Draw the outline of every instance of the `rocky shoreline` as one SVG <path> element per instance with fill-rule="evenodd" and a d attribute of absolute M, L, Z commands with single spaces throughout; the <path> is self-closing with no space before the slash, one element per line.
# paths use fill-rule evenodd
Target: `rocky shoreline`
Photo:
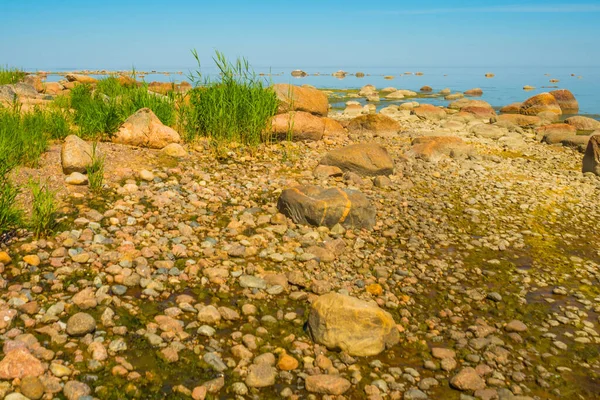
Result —
<path fill-rule="evenodd" d="M 404 101 L 374 113 L 374 106 L 348 102 L 344 111 L 329 112 L 328 97 L 317 89 L 279 86 L 281 105 L 273 125 L 273 134 L 297 140 L 262 145 L 250 152 L 233 145 L 218 154 L 205 142 L 181 145 L 172 132 L 151 117 L 134 118 L 117 132 L 115 141 L 98 144 L 106 159 L 104 195 L 94 197 L 85 186 L 64 184 L 76 164 L 65 152 L 66 143 L 57 143 L 43 156 L 39 169 L 22 168 L 14 179 L 25 181 L 31 176 L 48 178 L 61 196 L 64 220 L 56 236 L 38 240 L 20 235 L 0 248 L 0 335 L 3 345 L 0 360 L 0 399 L 202 399 L 206 398 L 303 399 L 594 399 L 600 391 L 600 238 L 596 233 L 600 210 L 599 148 L 593 120 L 576 116 L 560 122 L 560 114 L 573 113 L 576 100 L 566 92 L 540 95 L 498 113 L 483 101 L 456 97 L 450 108 L 431 107 L 411 93 L 365 87 L 357 95 L 374 101 L 392 95 Z M 152 140 L 139 141 L 140 132 L 151 133 Z M 87 146 L 69 138 L 69 146 Z"/>

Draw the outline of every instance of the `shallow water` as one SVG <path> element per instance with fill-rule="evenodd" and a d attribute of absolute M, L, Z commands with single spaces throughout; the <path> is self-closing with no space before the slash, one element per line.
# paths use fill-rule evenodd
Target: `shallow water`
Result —
<path fill-rule="evenodd" d="M 573 92 L 580 105 L 580 114 L 592 115 L 600 119 L 600 69 L 592 67 L 505 67 L 501 68 L 483 67 L 474 68 L 466 67 L 426 67 L 344 68 L 349 74 L 345 79 L 338 79 L 330 74 L 341 69 L 337 67 L 325 67 L 303 68 L 310 75 L 303 78 L 293 78 L 290 73 L 294 68 L 280 68 L 256 67 L 256 73 L 272 74 L 263 78 L 268 82 L 279 83 L 307 84 L 322 88 L 346 89 L 359 88 L 367 84 L 374 84 L 378 89 L 391 86 L 400 89 L 418 90 L 425 85 L 431 86 L 435 92 L 448 87 L 454 92 L 461 92 L 478 86 L 484 93 L 481 98 L 497 108 L 513 102 L 522 101 L 535 94 L 560 88 L 568 89 Z M 178 82 L 188 80 L 188 76 L 193 69 L 183 67 L 171 69 L 160 69 L 170 74 L 156 73 L 146 74 L 144 81 Z M 447 105 L 448 101 L 441 98 L 427 99 L 428 104 Z M 212 68 L 202 68 L 205 76 L 216 77 L 216 70 Z M 64 78 L 59 75 L 49 75 L 48 81 L 57 81 Z M 367 76 L 360 78 L 350 75 L 359 71 L 364 72 Z M 76 70 L 79 68 L 61 68 L 53 72 L 64 72 Z M 525 85 L 535 86 L 536 90 L 526 91 L 522 90 Z M 487 72 L 496 74 L 492 79 L 484 77 Z M 137 71 L 152 71 L 152 68 L 141 68 Z M 387 75 L 395 76 L 392 80 L 383 79 Z M 551 83 L 549 79 L 558 79 L 559 83 Z M 414 74 L 422 71 L 422 76 Z"/>

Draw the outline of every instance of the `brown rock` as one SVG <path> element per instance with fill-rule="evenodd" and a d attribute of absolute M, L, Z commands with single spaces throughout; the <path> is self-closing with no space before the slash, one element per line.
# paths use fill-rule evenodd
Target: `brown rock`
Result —
<path fill-rule="evenodd" d="M 347 227 L 371 229 L 375 222 L 375 211 L 366 197 L 360 192 L 348 189 L 331 188 L 325 189 L 315 186 L 305 185 L 284 190 L 279 198 L 277 206 L 280 212 L 287 216 L 297 223 L 332 227 L 338 223 Z"/>
<path fill-rule="evenodd" d="M 36 377 L 42 375 L 44 372 L 44 368 L 40 361 L 32 355 L 30 353 L 26 348 L 20 347 L 7 353 L 0 363 L 0 379 L 8 380 L 30 376 Z"/>
<path fill-rule="evenodd" d="M 82 139 L 75 135 L 70 135 L 66 137 L 61 149 L 61 160 L 63 172 L 64 174 L 68 175 L 74 172 L 85 173 L 87 168 L 92 162 L 93 146 Z M 97 149 L 97 156 L 102 158 L 102 153 Z"/>
<path fill-rule="evenodd" d="M 552 112 L 558 115 L 562 115 L 562 111 L 557 101 L 552 94 L 548 93 L 542 93 L 531 97 L 524 102 L 522 104 L 519 111 L 520 114 L 529 115 L 536 115 L 541 112 L 548 111 Z"/>
<path fill-rule="evenodd" d="M 562 123 L 554 124 L 542 126 L 537 128 L 536 131 L 537 134 L 543 136 L 544 138 L 549 135 L 552 136 L 559 135 L 568 136 L 575 135 L 577 131 L 574 127 L 568 124 Z M 553 144 L 549 142 L 544 139 L 545 142 L 549 144 Z"/>
<path fill-rule="evenodd" d="M 464 98 L 451 102 L 448 106 L 449 109 L 455 109 L 460 110 L 466 107 L 478 107 L 485 108 L 493 110 L 492 106 L 487 102 L 482 100 L 477 100 L 471 99 Z"/>
<path fill-rule="evenodd" d="M 463 391 L 474 391 L 484 389 L 486 385 L 484 380 L 477 374 L 476 370 L 470 367 L 466 367 L 459 371 L 450 381 L 450 385 L 454 388 Z"/>
<path fill-rule="evenodd" d="M 515 125 L 526 128 L 530 128 L 540 126 L 542 122 L 540 118 L 536 116 L 531 115 L 513 114 L 502 114 L 497 117 L 497 121 L 503 121 L 508 122 Z"/>
<path fill-rule="evenodd" d="M 518 114 L 520 111 L 521 107 L 523 103 L 517 102 L 504 106 L 499 111 L 504 114 Z"/>
<path fill-rule="evenodd" d="M 41 78 L 39 75 L 35 74 L 36 75 L 29 75 L 25 76 L 23 82 L 34 87 L 37 92 L 40 93 L 44 92 L 44 86 Z"/>
<path fill-rule="evenodd" d="M 418 116 L 420 119 L 429 120 L 440 120 L 446 118 L 446 112 L 441 108 L 428 104 L 421 104 L 421 105 L 413 109 L 411 113 Z"/>
<path fill-rule="evenodd" d="M 582 171 L 583 173 L 590 172 L 600 176 L 600 135 L 592 135 L 589 140 L 585 154 L 583 160 L 583 166 Z"/>
<path fill-rule="evenodd" d="M 433 91 L 432 87 L 426 85 L 420 88 L 421 93 L 422 92 L 431 92 Z"/>
<path fill-rule="evenodd" d="M 349 380 L 337 375 L 326 375 L 314 375 L 306 377 L 305 382 L 306 390 L 312 393 L 326 394 L 331 395 L 341 395 L 351 388 L 351 384 Z"/>
<path fill-rule="evenodd" d="M 166 95 L 170 92 L 174 92 L 177 91 L 177 86 L 175 83 L 169 82 L 157 82 L 155 81 L 148 84 L 148 90 L 159 94 Z"/>
<path fill-rule="evenodd" d="M 33 400 L 37 400 L 41 398 L 44 394 L 45 390 L 44 386 L 38 377 L 30 376 L 26 376 L 22 379 L 20 389 L 21 387 L 21 393 L 28 398 Z"/>
<path fill-rule="evenodd" d="M 394 163 L 392 159 L 385 148 L 375 143 L 359 143 L 330 151 L 320 160 L 320 165 L 326 165 L 339 167 L 343 171 L 347 171 L 354 172 L 363 176 L 368 176 L 389 175 L 393 173 L 394 167 Z"/>
<path fill-rule="evenodd" d="M 339 167 L 326 165 L 319 165 L 314 169 L 313 174 L 317 179 L 325 179 L 329 177 L 336 176 L 342 176 L 343 172 Z"/>
<path fill-rule="evenodd" d="M 302 87 L 286 84 L 274 84 L 273 88 L 280 102 L 279 109 L 279 113 L 284 113 L 290 111 L 302 111 L 321 116 L 327 116 L 329 107 L 328 99 L 326 94 L 319 90 L 314 88 Z"/>
<path fill-rule="evenodd" d="M 459 158 L 464 158 L 473 152 L 472 147 L 464 142 L 461 138 L 450 136 L 426 136 L 415 138 L 412 142 L 412 147 L 407 154 L 410 156 L 428 161 L 434 162 L 439 160 L 444 157 Z"/>
<path fill-rule="evenodd" d="M 294 111 L 283 114 L 279 114 L 273 117 L 271 125 L 273 134 L 277 139 L 282 140 L 288 139 L 294 141 L 316 141 L 322 139 L 325 129 L 325 123 L 324 119 L 309 113 L 300 111 Z"/>
<path fill-rule="evenodd" d="M 277 365 L 277 366 L 280 370 L 287 371 L 291 371 L 297 369 L 299 365 L 297 359 L 291 356 L 286 354 L 282 354 L 279 359 Z"/>
<path fill-rule="evenodd" d="M 66 78 L 69 82 L 77 82 L 83 84 L 93 84 L 97 83 L 98 80 L 92 77 L 87 75 L 77 74 L 68 74 L 67 73 Z"/>
<path fill-rule="evenodd" d="M 120 128 L 113 138 L 113 142 L 134 146 L 161 149 L 172 143 L 181 143 L 180 135 L 173 129 L 164 125 L 149 108 L 142 108 L 127 119 Z"/>
<path fill-rule="evenodd" d="M 586 149 L 589 142 L 591 136 L 585 135 L 572 135 L 561 140 L 561 144 L 565 147 L 572 148 L 582 153 L 584 153 Z"/>
<path fill-rule="evenodd" d="M 470 96 L 482 96 L 483 94 L 483 92 L 481 88 L 474 88 L 464 92 L 465 95 Z"/>
<path fill-rule="evenodd" d="M 369 114 L 367 115 L 362 115 L 355 118 L 350 121 L 347 127 L 350 133 L 357 134 L 362 134 L 368 132 L 381 136 L 394 135 L 398 133 L 401 129 L 400 123 L 389 117 L 381 114 Z"/>
<path fill-rule="evenodd" d="M 249 367 L 248 374 L 245 381 L 246 385 L 250 387 L 259 388 L 271 386 L 275 384 L 275 378 L 277 374 L 277 370 L 270 365 L 265 363 L 259 364 L 254 364 Z"/>
<path fill-rule="evenodd" d="M 44 93 L 54 95 L 60 94 L 64 89 L 64 86 L 58 82 L 48 82 L 44 83 Z"/>
<path fill-rule="evenodd" d="M 490 107 L 470 106 L 466 106 L 461 109 L 462 112 L 465 112 L 477 116 L 475 117 L 484 118 L 489 118 L 494 117 L 496 116 L 496 112 Z"/>
<path fill-rule="evenodd" d="M 600 130 L 600 121 L 596 120 L 592 118 L 580 116 L 576 116 L 565 119 L 565 123 L 573 126 L 579 131 L 591 131 Z"/>
<path fill-rule="evenodd" d="M 563 114 L 575 114 L 579 112 L 579 106 L 577 101 L 573 94 L 569 90 L 563 89 L 558 90 L 554 90 L 549 93 L 555 98 L 559 105 L 561 109 Z"/>
<path fill-rule="evenodd" d="M 324 117 L 323 120 L 325 124 L 324 138 L 325 137 L 344 135 L 347 133 L 343 126 L 337 121 L 330 118 Z"/>
<path fill-rule="evenodd" d="M 386 348 L 397 344 L 399 340 L 399 334 L 395 322 L 390 314 L 378 307 L 376 303 L 366 302 L 351 296 L 331 292 L 319 297 L 312 303 L 308 321 L 308 327 L 310 334 L 314 341 L 331 349 L 339 349 L 355 356 L 370 356 L 379 354 Z"/>

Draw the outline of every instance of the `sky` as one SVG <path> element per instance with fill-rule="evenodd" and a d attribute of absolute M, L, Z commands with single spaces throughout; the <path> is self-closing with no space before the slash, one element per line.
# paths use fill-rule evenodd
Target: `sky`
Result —
<path fill-rule="evenodd" d="M 203 64 L 209 64 L 216 48 L 230 58 L 244 56 L 256 68 L 280 67 L 291 68 L 332 67 L 339 68 L 410 66 L 419 67 L 499 67 L 510 66 L 587 67 L 600 66 L 600 1 L 576 0 L 571 4 L 564 0 L 472 1 L 424 0 L 420 1 L 318 0 L 291 1 L 215 0 L 209 2 L 198 0 L 147 0 L 141 1 L 87 0 L 0 0 L 0 65 L 30 69 L 126 69 L 134 66 L 138 69 L 175 69 L 192 67 L 196 63 L 189 50 L 197 49 Z"/>

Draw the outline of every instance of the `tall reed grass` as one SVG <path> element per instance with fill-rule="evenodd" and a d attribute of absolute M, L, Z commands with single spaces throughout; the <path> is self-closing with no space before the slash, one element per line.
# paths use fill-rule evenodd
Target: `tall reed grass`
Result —
<path fill-rule="evenodd" d="M 25 72 L 17 68 L 11 68 L 7 66 L 4 67 L 0 66 L 0 85 L 9 84 L 13 84 L 22 81 L 26 74 Z"/>
<path fill-rule="evenodd" d="M 197 52 L 193 49 L 192 53 L 198 64 L 198 70 L 190 78 L 196 87 L 189 92 L 189 101 L 179 105 L 179 114 L 180 122 L 187 140 L 193 140 L 198 137 L 206 137 L 212 139 L 217 143 L 237 142 L 246 145 L 255 145 L 269 139 L 267 133 L 271 119 L 277 111 L 278 101 L 274 92 L 267 89 L 268 83 L 254 73 L 246 59 L 238 57 L 235 62 L 229 62 L 222 52 L 217 51 L 213 59 L 220 73 L 219 79 L 215 80 L 202 76 L 200 59 Z"/>
<path fill-rule="evenodd" d="M 57 224 L 57 216 L 58 206 L 55 199 L 55 194 L 48 186 L 48 185 L 39 181 L 30 181 L 29 185 L 33 193 L 32 212 L 29 222 L 30 228 L 36 238 L 46 236 L 51 233 Z"/>

